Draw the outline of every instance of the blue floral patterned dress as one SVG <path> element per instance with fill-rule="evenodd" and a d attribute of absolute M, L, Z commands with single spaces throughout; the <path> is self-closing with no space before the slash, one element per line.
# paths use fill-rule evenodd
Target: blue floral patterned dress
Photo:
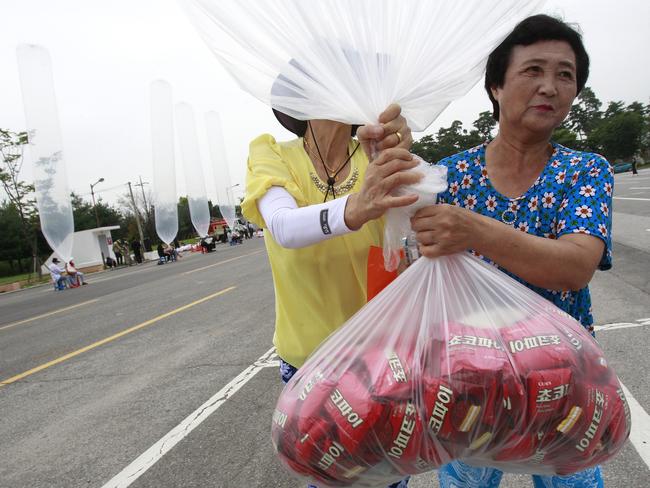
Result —
<path fill-rule="evenodd" d="M 601 270 L 611 269 L 611 244 L 613 171 L 608 161 L 598 154 L 576 151 L 553 143 L 553 152 L 540 176 L 524 194 L 515 198 L 509 198 L 499 193 L 491 184 L 485 162 L 486 143 L 443 159 L 438 163 L 448 168 L 448 190 L 439 195 L 439 202 L 457 205 L 496 219 L 524 232 L 538 236 L 554 239 L 566 234 L 577 233 L 593 235 L 603 240 L 605 247 L 599 266 Z M 594 330 L 589 287 L 576 291 L 556 291 L 533 286 L 503 269 L 508 274 L 550 301 L 580 322 L 589 330 Z"/>

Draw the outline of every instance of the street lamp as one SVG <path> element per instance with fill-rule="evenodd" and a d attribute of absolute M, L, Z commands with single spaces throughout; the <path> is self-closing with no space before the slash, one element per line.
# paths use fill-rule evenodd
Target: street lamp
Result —
<path fill-rule="evenodd" d="M 94 211 L 96 219 L 96 227 L 99 228 L 99 219 L 95 200 L 94 191 L 94 187 L 105 180 L 102 176 L 99 180 L 92 184 L 90 184 L 91 193 L 93 204 Z"/>

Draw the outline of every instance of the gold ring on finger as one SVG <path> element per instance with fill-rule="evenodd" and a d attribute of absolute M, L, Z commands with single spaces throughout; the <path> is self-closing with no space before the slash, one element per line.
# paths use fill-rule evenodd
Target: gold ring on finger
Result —
<path fill-rule="evenodd" d="M 398 131 L 396 132 L 395 133 L 395 134 L 398 138 L 398 144 L 402 142 L 402 136 L 400 132 Z"/>

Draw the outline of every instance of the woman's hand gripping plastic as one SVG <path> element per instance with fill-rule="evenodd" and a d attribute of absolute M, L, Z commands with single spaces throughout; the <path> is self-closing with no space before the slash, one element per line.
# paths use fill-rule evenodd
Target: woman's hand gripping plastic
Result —
<path fill-rule="evenodd" d="M 437 194 L 447 189 L 447 167 L 439 165 L 431 165 L 418 156 L 414 155 L 414 159 L 418 160 L 419 164 L 411 171 L 423 174 L 422 180 L 414 184 L 399 187 L 393 191 L 393 196 L 418 195 L 418 200 L 408 206 L 391 208 L 386 213 L 383 250 L 384 250 L 384 265 L 387 271 L 394 271 L 400 263 L 400 250 L 404 247 L 404 243 L 415 245 L 415 239 L 410 220 L 419 209 L 436 203 Z"/>

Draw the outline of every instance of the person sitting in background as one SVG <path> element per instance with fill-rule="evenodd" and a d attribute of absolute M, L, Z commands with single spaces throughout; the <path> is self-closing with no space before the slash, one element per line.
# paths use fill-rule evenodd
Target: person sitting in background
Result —
<path fill-rule="evenodd" d="M 66 288 L 68 280 L 63 275 L 64 271 L 59 264 L 60 262 L 58 258 L 54 257 L 51 263 L 48 268 L 53 282 L 55 286 L 58 290 L 62 290 Z"/>
<path fill-rule="evenodd" d="M 157 251 L 159 258 L 157 265 L 165 264 L 166 260 L 166 255 L 162 243 L 159 243 L 157 247 Z"/>
<path fill-rule="evenodd" d="M 69 279 L 71 285 L 74 286 L 86 285 L 87 283 L 84 278 L 84 273 L 77 270 L 72 257 L 71 257 L 68 263 L 66 264 L 65 269 Z"/>
<path fill-rule="evenodd" d="M 166 245 L 164 251 L 168 261 L 174 262 L 177 260 L 178 254 L 174 246 L 170 245 Z"/>

